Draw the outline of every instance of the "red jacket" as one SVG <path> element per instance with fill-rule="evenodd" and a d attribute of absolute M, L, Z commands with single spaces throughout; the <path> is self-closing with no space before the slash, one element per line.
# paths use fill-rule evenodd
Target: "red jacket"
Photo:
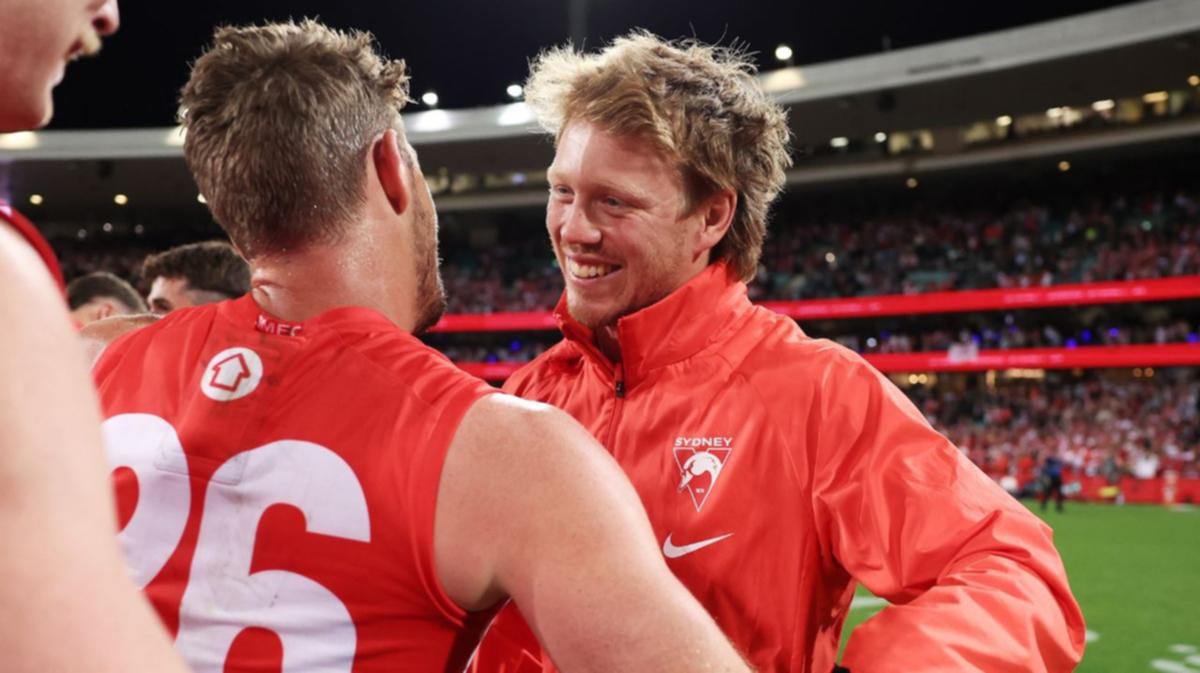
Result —
<path fill-rule="evenodd" d="M 556 311 L 565 339 L 515 375 L 505 388 L 521 396 L 558 405 L 584 424 L 614 454 L 640 494 L 670 567 L 712 614 L 734 643 L 760 671 L 831 671 L 856 580 L 892 604 L 853 632 L 842 665 L 861 672 L 1068 671 L 1082 658 L 1085 628 L 1049 528 L 967 461 L 949 441 L 932 429 L 906 396 L 856 354 L 832 342 L 807 337 L 792 320 L 749 303 L 745 287 L 717 263 L 664 300 L 618 321 L 621 364 L 610 363 L 594 346 L 589 330 L 568 317 L 562 301 Z M 482 673 L 519 670 L 504 643 L 522 639 L 511 614 L 494 627 L 475 666 Z"/>

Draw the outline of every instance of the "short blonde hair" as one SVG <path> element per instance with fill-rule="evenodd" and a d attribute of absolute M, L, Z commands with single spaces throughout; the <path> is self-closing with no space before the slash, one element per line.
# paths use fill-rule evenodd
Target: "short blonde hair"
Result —
<path fill-rule="evenodd" d="M 557 138 L 571 121 L 583 120 L 617 134 L 635 136 L 648 141 L 679 167 L 689 188 L 689 203 L 694 204 L 721 188 L 737 192 L 740 203 L 729 231 L 713 251 L 712 261 L 725 260 L 735 275 L 747 281 L 755 275 L 765 235 L 769 207 L 781 191 L 791 160 L 788 148 L 790 136 L 785 110 L 764 93 L 754 78 L 755 68 L 746 55 L 736 50 L 705 45 L 693 40 L 670 42 L 644 31 L 635 31 L 594 54 L 577 53 L 570 45 L 544 51 L 533 63 L 524 96 L 542 126 Z"/>
<path fill-rule="evenodd" d="M 185 158 L 215 218 L 246 257 L 336 240 L 358 218 L 365 203 L 365 159 L 375 137 L 390 128 L 402 131 L 399 113 L 408 101 L 408 78 L 404 62 L 384 59 L 376 51 L 371 33 L 334 30 L 312 20 L 217 29 L 213 44 L 194 64 L 190 79 L 181 92 L 181 120 L 186 129 Z"/>

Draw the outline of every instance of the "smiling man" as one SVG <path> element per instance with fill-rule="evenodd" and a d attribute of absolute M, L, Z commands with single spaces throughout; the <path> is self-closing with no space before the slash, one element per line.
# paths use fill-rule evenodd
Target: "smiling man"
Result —
<path fill-rule="evenodd" d="M 556 143 L 545 222 L 567 286 L 555 312 L 565 339 L 510 379 L 505 390 L 566 409 L 602 442 L 630 477 L 641 496 L 668 564 L 759 671 L 826 673 L 834 668 L 843 625 L 857 581 L 892 603 L 851 636 L 842 665 L 853 671 L 1067 671 L 1081 658 L 1084 626 L 1048 528 L 966 461 L 952 444 L 933 429 L 901 392 L 856 354 L 829 341 L 808 338 L 792 320 L 749 303 L 745 282 L 756 274 L 769 208 L 784 183 L 789 132 L 784 112 L 759 89 L 745 56 L 695 43 L 670 43 L 637 32 L 592 55 L 552 49 L 534 63 L 525 98 Z M 520 648 L 528 640 L 511 610 L 496 623 L 475 664 L 484 673 L 516 670 L 539 657 Z"/>

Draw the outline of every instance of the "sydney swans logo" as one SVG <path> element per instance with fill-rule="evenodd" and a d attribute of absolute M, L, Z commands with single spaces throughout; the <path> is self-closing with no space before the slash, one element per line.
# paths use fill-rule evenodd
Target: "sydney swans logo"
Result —
<path fill-rule="evenodd" d="M 697 511 L 700 511 L 713 489 L 732 450 L 732 437 L 677 437 L 673 449 L 675 460 L 681 474 L 681 478 L 677 490 L 681 492 L 687 490 Z"/>

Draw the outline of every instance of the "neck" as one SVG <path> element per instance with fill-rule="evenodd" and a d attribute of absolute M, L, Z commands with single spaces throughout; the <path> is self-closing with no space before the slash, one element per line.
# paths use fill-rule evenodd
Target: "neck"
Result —
<path fill-rule="evenodd" d="M 617 328 L 616 322 L 596 328 L 593 333 L 595 344 L 600 352 L 613 363 L 620 363 L 622 360 Z"/>
<path fill-rule="evenodd" d="M 311 246 L 281 254 L 263 255 L 252 260 L 251 293 L 258 306 L 268 313 L 289 322 L 302 322 L 331 309 L 350 306 L 370 308 L 378 311 L 402 329 L 412 332 L 416 319 L 415 280 L 402 272 L 412 269 L 408 259 L 389 258 L 380 251 L 390 249 L 380 241 L 370 246 L 370 236 L 362 236 L 358 241 L 340 242 L 336 244 Z"/>

